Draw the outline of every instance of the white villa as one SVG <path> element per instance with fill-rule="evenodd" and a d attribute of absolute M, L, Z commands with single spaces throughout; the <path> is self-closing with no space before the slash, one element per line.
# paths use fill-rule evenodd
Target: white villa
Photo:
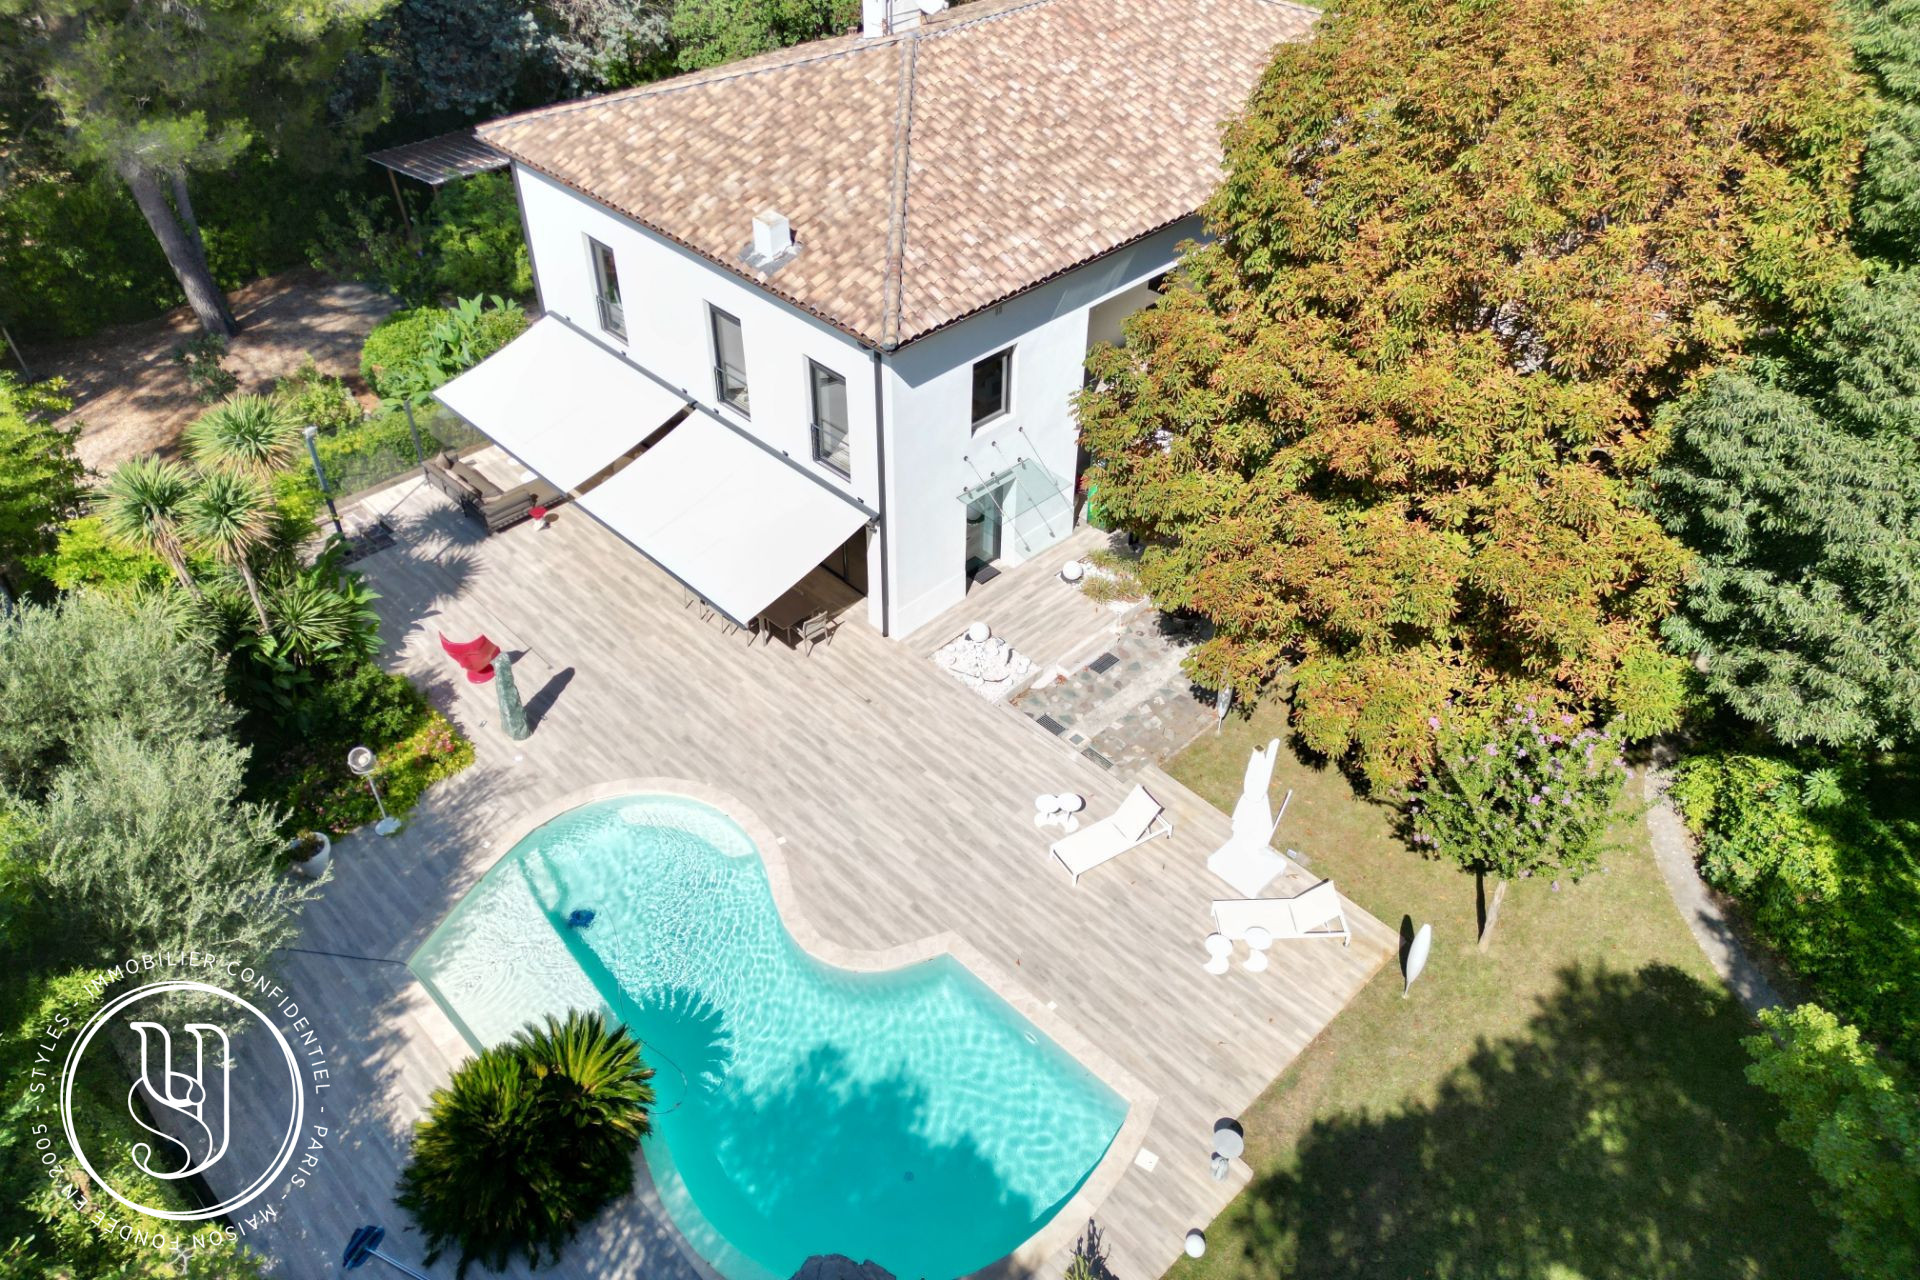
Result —
<path fill-rule="evenodd" d="M 1279 42 L 1306 38 L 1317 13 L 1275 0 L 986 0 L 943 12 L 944 0 L 867 0 L 862 31 L 623 92 L 533 111 L 482 126 L 478 135 L 511 160 L 543 315 L 523 338 L 441 390 L 444 403 L 732 621 L 752 624 L 804 580 L 826 573 L 866 599 L 866 619 L 882 634 L 903 635 L 961 600 L 983 566 L 1025 559 L 1068 534 L 1079 515 L 1082 459 L 1072 405 L 1091 343 L 1118 339 L 1122 317 L 1156 301 L 1155 285 L 1200 227 L 1194 213 L 1219 179 L 1219 125 L 1242 106 Z"/>

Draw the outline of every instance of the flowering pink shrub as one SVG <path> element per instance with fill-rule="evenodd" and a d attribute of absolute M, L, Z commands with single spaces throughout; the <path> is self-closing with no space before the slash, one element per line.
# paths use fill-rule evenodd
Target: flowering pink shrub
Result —
<path fill-rule="evenodd" d="M 1408 793 L 1406 813 L 1410 842 L 1425 855 L 1456 860 L 1463 868 L 1507 879 L 1539 871 L 1562 870 L 1576 879 L 1596 866 L 1623 782 L 1632 773 L 1621 754 L 1622 745 L 1611 733 L 1579 725 L 1571 714 L 1541 711 L 1531 699 L 1500 719 L 1453 712 L 1430 718 L 1429 727 L 1436 737 L 1434 767 Z"/>

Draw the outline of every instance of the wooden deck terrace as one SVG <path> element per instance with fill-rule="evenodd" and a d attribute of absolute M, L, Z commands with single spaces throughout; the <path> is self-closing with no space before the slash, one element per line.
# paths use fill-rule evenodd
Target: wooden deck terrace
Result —
<path fill-rule="evenodd" d="M 1058 1277 L 1089 1216 L 1103 1228 L 1117 1275 L 1147 1280 L 1175 1261 L 1189 1228 L 1206 1226 L 1250 1176 L 1242 1164 L 1221 1182 L 1208 1172 L 1213 1126 L 1248 1106 L 1394 953 L 1396 935 L 1349 903 L 1353 944 L 1277 944 L 1268 972 L 1203 972 L 1209 900 L 1232 894 L 1204 865 L 1229 831 L 1227 818 L 1157 771 L 1138 779 L 1105 772 L 1017 712 L 978 698 L 927 660 L 944 620 L 903 642 L 851 621 L 811 655 L 726 634 L 685 605 L 681 587 L 575 507 L 561 507 L 551 527 L 522 526 L 490 538 L 424 484 L 389 495 L 397 543 L 357 565 L 379 594 L 387 663 L 425 685 L 478 745 L 475 767 L 434 789 L 397 838 L 362 833 L 336 841 L 334 876 L 283 967 L 329 1040 L 334 1138 L 314 1185 L 287 1199 L 277 1226 L 256 1241 L 296 1280 L 334 1274 L 346 1236 L 363 1221 L 387 1224 L 390 1252 L 416 1263 L 422 1248 L 390 1196 L 426 1098 L 470 1051 L 404 962 L 535 815 L 584 790 L 636 777 L 674 777 L 740 800 L 784 855 L 783 908 L 797 939 L 825 951 L 909 953 L 936 937 L 1130 1101 L 1131 1113 L 1107 1157 L 1049 1230 L 992 1271 Z M 1175 831 L 1070 883 L 1032 820 L 1036 793 L 1078 791 L 1091 818 L 1110 813 L 1136 780 L 1165 803 Z M 645 1187 L 585 1231 L 548 1275 L 589 1278 L 710 1276 Z M 1089 622 L 1084 598 L 1046 581 L 1076 542 L 952 613 L 955 620 L 993 605 L 996 628 L 1018 642 L 1063 645 Z M 437 633 L 463 640 L 483 631 L 510 653 L 537 729 L 517 744 L 499 732 L 493 687 L 466 685 L 438 647 Z M 1296 867 L 1276 895 L 1314 881 Z"/>

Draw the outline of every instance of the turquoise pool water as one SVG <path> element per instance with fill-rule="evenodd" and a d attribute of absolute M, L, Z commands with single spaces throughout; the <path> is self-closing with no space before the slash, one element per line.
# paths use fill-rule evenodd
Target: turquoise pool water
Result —
<path fill-rule="evenodd" d="M 812 1254 L 838 1253 L 878 1263 L 903 1280 L 950 1280 L 1009 1254 L 1050 1219 L 1092 1171 L 1118 1131 L 1127 1106 L 1119 1097 L 953 960 L 943 957 L 883 973 L 852 973 L 813 960 L 784 931 L 753 842 L 718 810 L 680 797 L 644 796 L 587 804 L 539 828 L 501 859 L 412 958 L 412 968 L 475 1044 L 495 1044 L 543 1013 L 600 1006 L 636 1031 L 656 1072 L 657 1114 L 644 1154 L 665 1206 L 694 1247 L 730 1280 L 785 1280 Z M 598 913 L 589 930 L 566 929 L 568 913 L 583 906 Z"/>

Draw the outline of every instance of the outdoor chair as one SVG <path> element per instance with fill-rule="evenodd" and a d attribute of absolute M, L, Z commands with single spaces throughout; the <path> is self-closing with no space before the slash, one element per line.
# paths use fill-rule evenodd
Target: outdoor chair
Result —
<path fill-rule="evenodd" d="M 438 636 L 442 648 L 467 675 L 469 682 L 484 683 L 492 680 L 495 675 L 493 664 L 501 652 L 500 647 L 483 634 L 471 641 L 451 642 L 442 631 Z"/>
<path fill-rule="evenodd" d="M 1049 853 L 1069 871 L 1075 884 L 1088 871 L 1158 836 L 1172 837 L 1172 823 L 1164 818 L 1164 807 L 1142 787 L 1137 784 L 1113 814 L 1092 823 L 1052 844 Z"/>
<path fill-rule="evenodd" d="M 1246 939 L 1252 931 L 1262 931 L 1273 940 L 1339 938 L 1345 946 L 1350 944 L 1350 934 L 1339 896 L 1331 880 L 1324 880 L 1299 895 L 1289 898 L 1215 900 L 1212 905 L 1212 915 L 1218 932 L 1230 939 Z"/>
<path fill-rule="evenodd" d="M 805 653 L 810 655 L 815 645 L 829 641 L 837 631 L 840 622 L 836 617 L 822 613 L 803 619 L 791 633 L 795 649 L 805 644 Z"/>

